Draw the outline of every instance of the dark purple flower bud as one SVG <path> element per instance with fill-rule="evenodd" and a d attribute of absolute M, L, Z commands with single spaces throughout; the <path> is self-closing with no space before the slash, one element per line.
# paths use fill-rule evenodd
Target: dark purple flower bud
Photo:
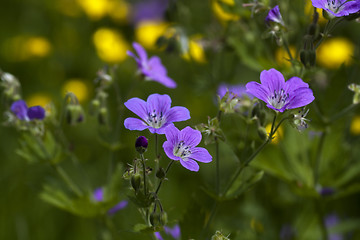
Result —
<path fill-rule="evenodd" d="M 45 118 L 45 109 L 43 107 L 39 106 L 32 106 L 34 107 L 30 107 L 27 111 L 27 115 L 30 120 L 36 119 L 41 120 Z"/>
<path fill-rule="evenodd" d="M 321 196 L 325 196 L 324 197 L 333 195 L 335 193 L 335 189 L 330 187 L 324 187 L 320 189 L 319 193 Z"/>
<path fill-rule="evenodd" d="M 115 214 L 118 211 L 126 207 L 128 203 L 128 201 L 124 200 L 122 201 L 121 201 L 108 211 L 108 214 L 111 215 Z"/>
<path fill-rule="evenodd" d="M 13 102 L 10 109 L 17 117 L 18 119 L 23 120 L 28 120 L 28 114 L 27 116 L 28 110 L 28 108 L 26 102 L 23 100 L 19 100 L 14 102 Z"/>
<path fill-rule="evenodd" d="M 93 193 L 93 198 L 96 200 L 94 201 L 100 202 L 104 201 L 104 189 L 102 188 L 99 188 L 95 189 Z"/>
<path fill-rule="evenodd" d="M 148 142 L 146 138 L 147 137 L 141 136 L 137 138 L 135 143 L 135 147 L 137 151 L 141 154 L 145 152 L 146 151 L 148 146 Z"/>
<path fill-rule="evenodd" d="M 280 12 L 279 7 L 277 4 L 275 7 L 270 10 L 265 20 L 267 24 L 270 24 L 270 22 L 274 22 L 279 24 L 283 26 L 285 25 Z"/>

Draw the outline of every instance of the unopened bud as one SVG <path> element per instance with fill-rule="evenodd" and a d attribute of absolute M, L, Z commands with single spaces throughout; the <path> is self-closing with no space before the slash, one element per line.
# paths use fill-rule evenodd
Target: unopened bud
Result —
<path fill-rule="evenodd" d="M 164 169 L 161 167 L 159 167 L 158 171 L 156 173 L 156 177 L 160 179 L 164 179 L 166 175 Z"/>
<path fill-rule="evenodd" d="M 258 133 L 259 137 L 263 140 L 267 140 L 268 138 L 268 134 L 265 128 L 263 127 L 258 127 Z"/>
<path fill-rule="evenodd" d="M 90 107 L 90 111 L 89 111 L 91 115 L 94 115 L 98 113 L 100 105 L 100 101 L 97 99 L 95 99 L 91 101 Z"/>
<path fill-rule="evenodd" d="M 71 125 L 75 125 L 78 123 L 82 122 L 84 119 L 84 114 L 83 110 L 81 106 L 77 104 L 69 104 L 66 108 L 66 116 L 67 122 Z"/>
<path fill-rule="evenodd" d="M 141 154 L 142 154 L 146 151 L 148 146 L 148 142 L 146 138 L 144 136 L 140 136 L 136 139 L 135 146 L 136 150 Z"/>
<path fill-rule="evenodd" d="M 101 107 L 98 114 L 98 122 L 102 125 L 106 125 L 108 122 L 108 113 L 107 108 L 103 107 Z"/>
<path fill-rule="evenodd" d="M 140 174 L 137 173 L 135 174 L 131 177 L 131 184 L 134 190 L 137 192 L 140 187 L 141 182 L 141 178 Z"/>

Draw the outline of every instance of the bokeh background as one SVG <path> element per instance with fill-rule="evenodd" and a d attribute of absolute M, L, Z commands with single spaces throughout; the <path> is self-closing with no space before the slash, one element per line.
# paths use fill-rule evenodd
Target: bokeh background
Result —
<path fill-rule="evenodd" d="M 192 119 L 176 126 L 181 128 L 207 122 L 208 117 L 217 115 L 216 92 L 220 83 L 237 84 L 258 81 L 260 72 L 265 69 L 274 68 L 282 71 L 287 78 L 294 74 L 285 51 L 271 38 L 266 38 L 267 27 L 263 21 L 269 8 L 279 4 L 286 24 L 290 48 L 297 60 L 303 44 L 303 37 L 310 22 L 313 9 L 309 0 L 260 1 L 263 7 L 254 12 L 251 7 L 243 7 L 253 1 L 230 0 L 72 0 L 14 0 L 2 2 L 0 10 L 0 68 L 15 75 L 22 83 L 22 96 L 30 106 L 53 103 L 59 112 L 66 91 L 75 93 L 87 114 L 91 100 L 95 97 L 97 72 L 105 66 L 113 67 L 115 84 L 108 91 L 109 124 L 105 127 L 98 124 L 97 119 L 86 114 L 85 122 L 75 126 L 63 125 L 71 149 L 79 159 L 79 166 L 66 159 L 62 165 L 80 186 L 93 190 L 108 183 L 109 158 L 124 168 L 137 156 L 132 143 L 142 133 L 149 139 L 149 159 L 154 157 L 154 137 L 147 132 L 129 132 L 120 124 L 119 135 L 115 128 L 118 120 L 133 115 L 121 105 L 130 97 L 146 98 L 153 93 L 170 94 L 174 106 L 185 106 L 190 110 Z M 317 186 L 312 186 L 311 166 L 319 141 L 319 132 L 328 131 L 323 151 L 324 162 L 321 168 L 321 184 L 336 189 L 336 197 L 323 200 L 325 215 L 335 218 L 340 239 L 360 239 L 360 176 L 360 110 L 356 109 L 325 129 L 312 108 L 309 114 L 310 128 L 301 134 L 287 125 L 282 128 L 276 139 L 253 163 L 252 171 L 265 170 L 264 178 L 250 190 L 221 206 L 206 236 L 210 236 L 217 230 L 221 230 L 232 239 L 320 239 L 317 216 L 313 213 L 312 197 Z M 62 187 L 56 175 L 49 165 L 40 163 L 29 163 L 17 154 L 22 134 L 12 128 L 0 126 L 0 143 L 0 239 L 39 240 L 44 239 L 107 239 L 105 223 L 101 219 L 78 216 L 41 200 L 39 196 L 46 182 Z M 360 23 L 354 20 L 342 22 L 317 51 L 317 66 L 303 74 L 304 81 L 311 82 L 316 99 L 328 118 L 352 102 L 352 93 L 346 88 L 349 83 L 359 83 L 360 69 Z M 201 164 L 199 173 L 192 173 L 179 166 L 173 168 L 161 192 L 163 204 L 167 210 L 170 225 L 182 222 L 183 239 L 204 239 L 202 220 L 209 216 L 212 201 L 200 188 L 214 186 L 215 163 Z M 134 61 L 125 54 L 135 40 L 143 45 L 150 55 L 159 55 L 168 71 L 168 75 L 178 83 L 177 89 L 168 89 L 155 82 L 139 82 Z M 223 128 L 230 142 L 220 144 L 222 171 L 222 187 L 228 181 L 237 163 L 236 157 L 243 148 L 244 122 L 239 116 L 224 116 Z M 151 239 L 150 235 L 134 232 L 133 225 L 143 221 L 135 205 L 130 204 L 111 218 L 121 239 Z M 120 198 L 127 199 L 129 183 L 122 180 Z M 255 129 L 250 128 L 251 140 L 260 141 Z M 118 144 L 116 151 L 109 151 L 108 143 Z M 319 25 L 322 29 L 327 21 L 320 16 Z M 207 145 L 211 155 L 215 152 L 214 145 Z M 1 112 L 8 110 L 8 106 L 1 105 Z M 200 219 L 191 217 L 190 212 Z M 164 157 L 165 167 L 168 160 Z"/>

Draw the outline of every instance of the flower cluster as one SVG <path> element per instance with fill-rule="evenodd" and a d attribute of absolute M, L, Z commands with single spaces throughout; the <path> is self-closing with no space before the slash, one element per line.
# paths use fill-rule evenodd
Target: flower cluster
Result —
<path fill-rule="evenodd" d="M 34 106 L 29 108 L 24 100 L 19 100 L 14 102 L 13 102 L 10 109 L 12 113 L 16 115 L 17 118 L 21 120 L 28 121 L 34 120 L 36 119 L 41 120 L 45 118 L 45 109 L 40 106 Z"/>

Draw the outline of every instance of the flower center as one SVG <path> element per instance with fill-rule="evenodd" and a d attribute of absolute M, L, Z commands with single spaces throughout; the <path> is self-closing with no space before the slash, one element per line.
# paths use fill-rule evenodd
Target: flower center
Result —
<path fill-rule="evenodd" d="M 184 144 L 184 141 L 180 141 L 174 148 L 173 150 L 173 154 L 178 157 L 180 157 L 184 159 L 188 158 L 191 154 L 190 146 Z"/>
<path fill-rule="evenodd" d="M 165 117 L 163 116 L 163 112 L 157 113 L 156 110 L 153 110 L 153 112 L 149 112 L 148 115 L 147 121 L 146 121 L 148 125 L 154 128 L 161 128 L 164 124 L 166 121 Z"/>
<path fill-rule="evenodd" d="M 279 91 L 274 90 L 273 96 L 272 94 L 268 99 L 268 101 L 274 108 L 279 109 L 283 108 L 288 102 L 289 98 L 289 94 L 287 93 L 282 89 Z"/>
<path fill-rule="evenodd" d="M 339 10 L 340 6 L 339 5 L 338 0 L 327 0 L 327 6 L 324 6 L 330 10 L 335 13 Z"/>

